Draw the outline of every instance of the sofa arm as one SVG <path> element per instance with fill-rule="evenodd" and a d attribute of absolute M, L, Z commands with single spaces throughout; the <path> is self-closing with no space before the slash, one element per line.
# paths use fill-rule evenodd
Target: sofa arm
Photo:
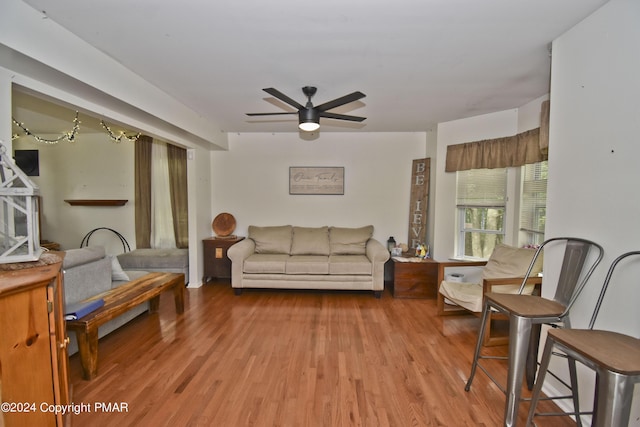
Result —
<path fill-rule="evenodd" d="M 373 292 L 379 292 L 384 290 L 384 266 L 386 261 L 390 258 L 390 254 L 386 248 L 381 243 L 371 237 L 366 244 L 366 255 L 372 264 L 373 274 Z"/>
<path fill-rule="evenodd" d="M 233 288 L 242 288 L 242 277 L 244 260 L 246 259 L 255 252 L 255 241 L 249 238 L 246 238 L 231 246 L 227 251 L 227 257 L 232 261 L 231 272 L 231 283 Z"/>
<path fill-rule="evenodd" d="M 229 259 L 233 262 L 237 262 L 241 263 L 252 254 L 255 252 L 255 242 L 251 239 L 247 238 L 240 241 L 236 243 L 229 247 L 227 251 L 227 255 Z"/>
<path fill-rule="evenodd" d="M 65 251 L 62 268 L 65 269 L 70 269 L 74 267 L 100 260 L 106 256 L 104 247 L 100 246 L 92 246 L 83 248 L 71 249 Z"/>
<path fill-rule="evenodd" d="M 63 276 L 65 292 L 65 303 L 73 303 L 81 301 L 107 291 L 111 289 L 112 281 L 112 274 L 111 261 L 107 256 L 100 259 L 68 268 L 63 269 Z"/>
<path fill-rule="evenodd" d="M 366 248 L 366 255 L 372 263 L 385 263 L 390 257 L 389 251 L 378 241 L 372 238 L 367 241 Z"/>

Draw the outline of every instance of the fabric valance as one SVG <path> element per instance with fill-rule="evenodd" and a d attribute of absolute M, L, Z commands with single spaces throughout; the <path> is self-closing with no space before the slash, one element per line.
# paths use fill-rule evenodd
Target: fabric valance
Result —
<path fill-rule="evenodd" d="M 541 127 L 527 131 L 511 136 L 447 146 L 445 172 L 453 172 L 474 169 L 514 167 L 543 161 L 548 159 L 548 124 L 549 104 L 547 100 L 542 104 Z"/>

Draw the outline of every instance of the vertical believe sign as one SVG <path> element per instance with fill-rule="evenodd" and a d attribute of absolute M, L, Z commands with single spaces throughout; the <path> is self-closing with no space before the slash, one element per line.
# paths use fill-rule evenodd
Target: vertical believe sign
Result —
<path fill-rule="evenodd" d="M 422 243 L 426 244 L 427 214 L 429 188 L 430 166 L 430 157 L 423 159 L 414 159 L 412 165 L 412 169 L 410 195 L 409 232 L 409 237 L 408 239 L 410 248 L 415 248 L 418 244 Z"/>

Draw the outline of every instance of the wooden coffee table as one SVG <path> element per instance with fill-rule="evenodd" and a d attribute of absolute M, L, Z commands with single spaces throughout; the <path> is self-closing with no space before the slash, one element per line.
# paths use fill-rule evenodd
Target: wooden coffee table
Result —
<path fill-rule="evenodd" d="M 179 315 L 184 312 L 184 294 L 185 278 L 183 273 L 154 272 L 129 282 L 121 286 L 91 298 L 87 301 L 103 298 L 104 306 L 79 319 L 67 321 L 67 328 L 76 332 L 79 353 L 84 377 L 87 381 L 93 379 L 97 374 L 98 348 L 98 327 L 124 313 L 134 307 L 147 301 L 150 302 L 150 313 L 157 312 L 159 305 L 159 298 L 161 293 L 172 290 L 174 295 L 176 311 Z"/>

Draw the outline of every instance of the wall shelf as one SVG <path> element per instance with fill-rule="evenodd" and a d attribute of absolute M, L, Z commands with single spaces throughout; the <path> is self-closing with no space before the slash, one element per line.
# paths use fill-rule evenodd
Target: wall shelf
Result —
<path fill-rule="evenodd" d="M 65 199 L 64 201 L 73 206 L 122 206 L 126 204 L 129 200 L 104 199 Z"/>

